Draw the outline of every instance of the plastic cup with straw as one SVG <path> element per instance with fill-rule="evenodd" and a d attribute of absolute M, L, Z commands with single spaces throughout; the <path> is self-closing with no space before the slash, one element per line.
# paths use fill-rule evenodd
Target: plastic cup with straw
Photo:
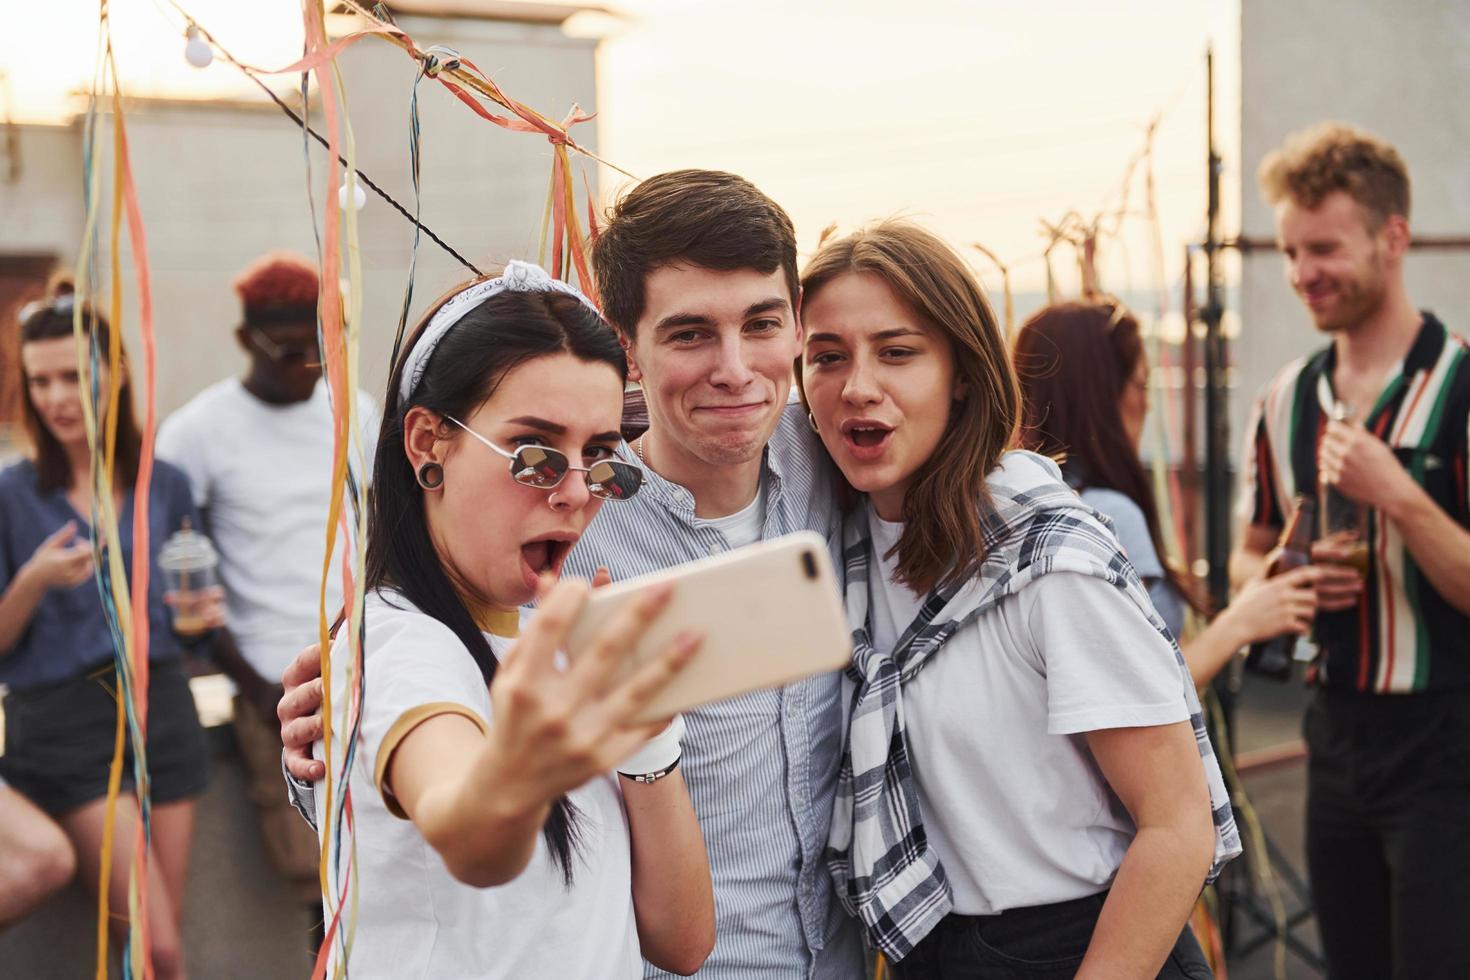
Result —
<path fill-rule="evenodd" d="M 173 629 L 181 635 L 197 635 L 207 631 L 212 626 L 205 612 L 205 605 L 218 584 L 217 576 L 218 554 L 208 537 L 194 530 L 190 519 L 185 517 L 179 530 L 169 537 L 160 552 L 159 564 L 166 576 L 167 596 L 173 608 Z"/>

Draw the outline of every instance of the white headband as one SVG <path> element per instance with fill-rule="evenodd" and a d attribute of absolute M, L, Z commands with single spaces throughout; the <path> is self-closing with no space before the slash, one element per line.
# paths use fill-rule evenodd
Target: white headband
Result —
<path fill-rule="evenodd" d="M 601 313 L 585 295 L 571 285 L 551 277 L 540 266 L 527 262 L 512 259 L 499 277 L 475 283 L 453 296 L 438 309 L 407 355 L 403 369 L 400 388 L 400 406 L 406 405 L 421 380 L 431 355 L 446 333 L 466 314 L 492 296 L 502 292 L 556 292 L 573 296 L 601 318 Z"/>

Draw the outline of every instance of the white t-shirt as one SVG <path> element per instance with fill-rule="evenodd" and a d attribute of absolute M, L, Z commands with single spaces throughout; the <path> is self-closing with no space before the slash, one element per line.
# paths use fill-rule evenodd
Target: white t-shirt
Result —
<path fill-rule="evenodd" d="M 358 753 L 351 773 L 360 884 L 356 936 L 350 959 L 350 975 L 365 980 L 373 978 L 556 978 L 560 980 L 635 980 L 643 975 L 632 902 L 630 850 L 626 817 L 614 775 L 598 777 L 568 795 L 577 811 L 573 885 L 568 889 L 539 834 L 530 864 L 516 880 L 493 888 L 476 888 L 456 880 L 412 823 L 395 813 L 381 789 L 382 770 L 403 736 L 427 718 L 446 713 L 461 714 L 485 729 L 491 723 L 491 700 L 477 665 L 451 630 L 395 593 L 373 594 L 366 598 L 366 691 Z M 348 655 L 343 630 L 332 647 L 334 705 L 346 703 Z M 318 827 L 326 827 L 325 791 L 315 793 Z M 486 633 L 497 654 L 509 641 Z M 314 755 L 324 757 L 319 742 Z"/>
<path fill-rule="evenodd" d="M 264 679 L 276 683 L 292 657 L 317 637 L 318 598 L 331 489 L 333 437 L 331 411 L 326 385 L 320 382 L 309 400 L 286 406 L 271 405 L 250 394 L 237 377 L 210 386 L 166 419 L 158 433 L 158 454 L 187 473 L 197 507 L 208 510 L 209 532 L 220 556 L 219 576 L 227 594 L 227 624 L 243 656 Z M 368 395 L 358 392 L 365 455 L 370 467 L 379 425 L 379 412 Z M 340 573 L 328 577 L 327 612 L 329 622 L 341 600 Z"/>
<path fill-rule="evenodd" d="M 696 525 L 716 529 L 723 537 L 729 549 L 733 549 L 749 545 L 761 540 L 766 514 L 766 492 L 763 480 L 759 486 L 757 494 L 750 504 L 735 513 L 720 518 L 696 519 Z"/>
<path fill-rule="evenodd" d="M 956 913 L 978 915 L 1081 898 L 1108 888 L 1136 829 L 1090 754 L 1083 733 L 1108 728 L 1162 725 L 1189 719 L 1174 652 L 1133 603 L 1106 581 L 1077 573 L 1057 572 L 1042 577 L 961 628 L 904 688 L 906 727 L 925 829 L 953 889 Z M 888 650 L 916 616 L 922 600 L 893 581 L 897 560 L 880 560 L 903 526 L 874 520 L 870 513 L 875 567 L 881 565 L 882 579 L 873 578 L 870 612 L 875 644 Z"/>

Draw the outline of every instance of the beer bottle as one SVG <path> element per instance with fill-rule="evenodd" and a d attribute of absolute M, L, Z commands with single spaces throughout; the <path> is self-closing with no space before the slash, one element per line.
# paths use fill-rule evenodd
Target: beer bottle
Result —
<path fill-rule="evenodd" d="M 1279 540 L 1277 556 L 1267 570 L 1267 576 L 1271 577 L 1311 563 L 1310 548 L 1315 515 L 1315 502 L 1305 495 L 1298 495 L 1294 512 Z M 1293 654 L 1298 638 L 1296 633 L 1286 633 L 1269 639 L 1258 641 L 1251 645 L 1245 663 L 1246 669 L 1286 683 L 1292 678 Z"/>

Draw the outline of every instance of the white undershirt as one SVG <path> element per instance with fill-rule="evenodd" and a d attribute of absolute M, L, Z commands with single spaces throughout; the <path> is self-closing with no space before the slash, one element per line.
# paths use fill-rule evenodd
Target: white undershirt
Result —
<path fill-rule="evenodd" d="M 922 599 L 906 588 L 895 587 L 873 590 L 870 605 L 870 625 L 875 649 L 885 653 L 891 652 L 903 631 L 913 622 L 922 606 Z M 897 545 L 904 526 L 902 522 L 890 522 L 883 520 L 869 502 L 868 516 L 874 556 L 880 559 L 880 571 L 885 582 L 896 581 L 897 555 L 884 559 L 880 558 Z"/>
<path fill-rule="evenodd" d="M 750 504 L 735 513 L 721 517 L 695 520 L 696 526 L 713 528 L 723 536 L 729 548 L 733 549 L 756 543 L 761 540 L 766 514 L 766 494 L 764 482 L 760 482 L 756 496 Z"/>
<path fill-rule="evenodd" d="M 1188 720 L 1183 678 L 1172 649 L 1133 602 L 1104 580 L 1076 573 L 1054 571 L 961 627 L 903 688 L 907 735 L 926 832 L 953 889 L 956 913 L 978 915 L 1081 898 L 1108 888 L 1136 831 L 1130 817 L 1109 788 L 1087 746 L 1084 733 L 1107 728 L 1160 725 Z M 870 580 L 870 623 L 877 648 L 887 652 L 917 614 L 923 600 L 895 581 L 896 559 L 881 558 L 903 529 L 870 516 L 875 574 Z"/>

